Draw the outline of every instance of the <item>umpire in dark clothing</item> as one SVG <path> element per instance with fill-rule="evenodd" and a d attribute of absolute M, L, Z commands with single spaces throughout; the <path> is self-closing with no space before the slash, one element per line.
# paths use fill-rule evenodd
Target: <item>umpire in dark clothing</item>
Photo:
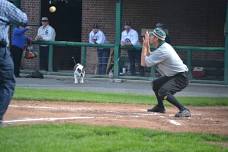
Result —
<path fill-rule="evenodd" d="M 2 124 L 3 117 L 7 109 L 13 95 L 15 86 L 14 68 L 12 59 L 10 55 L 10 52 L 8 48 L 9 44 L 8 36 L 9 24 L 11 23 L 15 23 L 19 24 L 24 25 L 27 23 L 27 15 L 24 13 L 11 3 L 6 0 L 0 0 L 0 51 L 0 124 Z"/>
<path fill-rule="evenodd" d="M 29 29 L 21 26 L 16 26 L 18 27 L 14 28 L 13 32 L 12 41 L 12 45 L 10 51 L 11 49 L 11 55 L 13 59 L 14 65 L 14 73 L 16 77 L 20 77 L 20 70 L 21 60 L 24 48 L 25 48 L 25 44 L 27 43 L 27 37 L 25 36 L 25 32 Z"/>
<path fill-rule="evenodd" d="M 154 107 L 148 110 L 148 112 L 156 112 L 165 113 L 165 108 L 162 100 L 166 100 L 172 104 L 180 110 L 176 113 L 175 117 L 190 117 L 191 115 L 190 111 L 179 102 L 174 96 L 175 93 L 180 91 L 185 88 L 188 84 L 188 69 L 187 67 L 180 58 L 174 49 L 171 45 L 165 42 L 166 34 L 161 28 L 156 28 L 150 33 L 146 32 L 145 37 L 143 43 L 142 58 L 144 62 L 140 62 L 144 66 L 157 66 L 158 70 L 162 76 L 157 79 L 153 81 L 153 89 L 155 93 L 157 100 L 158 104 Z M 156 48 L 153 52 L 150 52 L 150 43 Z"/>

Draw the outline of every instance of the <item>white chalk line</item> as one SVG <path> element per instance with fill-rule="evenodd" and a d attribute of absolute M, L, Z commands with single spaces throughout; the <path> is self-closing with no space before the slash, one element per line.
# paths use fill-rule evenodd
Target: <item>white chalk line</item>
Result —
<path fill-rule="evenodd" d="M 10 107 L 15 108 L 21 108 L 36 109 L 41 109 L 56 110 L 66 110 L 71 111 L 80 110 L 78 111 L 83 110 L 91 110 L 91 108 L 87 108 L 77 107 L 60 107 L 62 106 L 56 107 L 42 106 L 37 106 L 23 105 L 24 106 L 16 105 L 9 105 Z"/>
<path fill-rule="evenodd" d="M 2 122 L 5 123 L 11 123 L 26 122 L 33 122 L 46 121 L 50 122 L 51 121 L 66 120 L 72 120 L 87 119 L 93 119 L 96 117 L 64 117 L 60 118 L 27 118 L 23 119 L 11 120 L 7 120 Z"/>
<path fill-rule="evenodd" d="M 91 108 L 81 107 L 57 107 L 43 106 L 39 106 L 23 105 L 9 105 L 10 107 L 15 108 L 21 108 L 34 109 L 38 109 L 53 110 L 60 111 L 64 110 L 71 111 L 79 111 L 88 110 L 92 110 Z M 142 116 L 160 116 L 160 114 L 156 113 L 129 113 L 129 115 L 135 115 L 139 117 Z M 117 115 L 120 115 L 124 112 L 116 111 L 112 111 L 108 110 L 104 112 L 119 114 Z M 145 109 L 144 111 L 146 112 Z"/>
<path fill-rule="evenodd" d="M 50 122 L 62 120 L 72 120 L 87 119 L 95 119 L 95 117 L 66 117 L 64 118 L 28 118 L 16 120 L 9 120 L 3 121 L 3 123 L 10 124 L 18 123 L 23 122 L 38 122 L 43 121 Z M 178 122 L 174 120 L 167 120 L 172 124 L 177 126 L 181 126 L 182 125 Z M 108 117 L 103 117 L 103 119 L 104 119 Z M 137 116 L 131 116 L 134 117 L 139 117 Z M 100 119 L 102 118 L 101 116 Z M 117 118 L 116 120 L 118 120 Z"/>
<path fill-rule="evenodd" d="M 64 120 L 68 120 L 85 119 L 93 119 L 96 117 L 68 117 L 64 118 L 38 118 L 32 119 L 34 118 L 29 118 L 18 120 L 12 120 L 4 121 L 2 122 L 9 123 L 26 122 L 43 121 L 51 121 Z M 16 105 L 10 105 L 10 107 L 15 108 L 21 108 L 36 109 L 40 109 L 57 110 L 66 110 L 70 111 L 81 110 L 91 110 L 91 108 L 82 108 L 72 107 L 68 108 L 58 107 L 42 106 L 38 106 L 22 105 L 24 106 Z M 161 115 L 157 113 L 132 113 L 130 114 L 125 116 L 121 115 L 117 116 L 120 117 L 118 118 L 129 116 L 128 117 L 133 117 L 137 118 L 145 116 L 158 116 L 163 119 L 167 118 L 166 117 Z M 177 126 L 181 126 L 182 125 L 178 122 L 177 121 L 168 119 L 168 122 L 172 124 Z M 105 111 L 108 112 L 116 113 L 117 115 L 122 113 L 123 112 L 109 111 Z M 168 116 L 171 117 L 171 115 Z M 131 116 L 128 115 L 133 115 Z"/>

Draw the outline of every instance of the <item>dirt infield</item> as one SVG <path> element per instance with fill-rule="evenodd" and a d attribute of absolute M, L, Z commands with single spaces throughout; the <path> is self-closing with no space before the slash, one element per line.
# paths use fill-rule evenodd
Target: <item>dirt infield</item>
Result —
<path fill-rule="evenodd" d="M 57 123 L 72 123 L 87 124 L 108 126 L 123 126 L 135 128 L 148 128 L 152 129 L 169 131 L 174 132 L 189 132 L 208 133 L 224 135 L 228 135 L 228 107 L 189 107 L 192 112 L 192 118 L 175 118 L 174 115 L 177 110 L 172 107 L 167 108 L 167 113 L 163 114 L 149 113 L 145 110 L 151 106 L 146 105 L 124 104 L 111 104 L 89 103 L 56 102 L 49 102 L 27 101 L 13 101 L 10 106 L 6 114 L 4 122 L 6 124 L 12 124 L 10 125 L 19 124 L 44 123 L 52 122 Z"/>

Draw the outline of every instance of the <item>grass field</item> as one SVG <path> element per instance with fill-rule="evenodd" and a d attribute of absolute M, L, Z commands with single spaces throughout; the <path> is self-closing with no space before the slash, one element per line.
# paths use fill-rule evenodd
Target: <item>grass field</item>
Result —
<path fill-rule="evenodd" d="M 114 127 L 103 127 L 82 125 L 70 124 L 37 124 L 35 125 L 18 125 L 0 128 L 0 152 L 43 152 L 41 151 L 50 152 L 228 152 L 228 136 L 223 136 L 206 134 L 186 133 L 173 133 L 144 129 L 134 129 Z M 119 103 L 153 104 L 155 104 L 155 97 L 142 95 L 109 93 L 81 92 L 76 91 L 54 90 L 39 89 L 17 88 L 13 99 L 20 100 L 60 101 L 81 102 Z M 200 106 L 228 106 L 228 98 L 195 97 L 178 97 L 184 105 Z"/>
<path fill-rule="evenodd" d="M 37 125 L 17 126 L 2 128 L 0 130 L 0 151 L 3 152 L 64 152 L 228 152 L 228 148 L 214 143 L 228 142 L 228 137 L 224 137 L 215 135 L 184 133 L 175 133 L 161 132 L 143 129 L 134 129 L 111 127 L 100 127 L 79 125 L 67 124 L 58 124 L 56 125 L 53 124 L 49 125 Z"/>
<path fill-rule="evenodd" d="M 126 103 L 147 104 L 155 104 L 156 100 L 154 96 L 142 95 L 127 94 L 119 93 L 104 93 L 86 92 L 63 90 L 55 90 L 39 89 L 17 88 L 15 92 L 14 99 L 19 100 L 36 100 L 63 101 L 84 102 L 89 102 L 110 103 Z M 184 105 L 201 106 L 228 106 L 228 98 L 222 98 L 216 97 L 218 98 L 206 97 L 178 97 L 178 98 Z"/>

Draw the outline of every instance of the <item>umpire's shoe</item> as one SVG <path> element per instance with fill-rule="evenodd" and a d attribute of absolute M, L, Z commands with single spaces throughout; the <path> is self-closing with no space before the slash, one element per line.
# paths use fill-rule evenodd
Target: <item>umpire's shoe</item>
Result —
<path fill-rule="evenodd" d="M 152 108 L 147 110 L 147 112 L 154 112 L 161 113 L 165 113 L 165 108 L 163 107 L 161 107 L 157 105 Z"/>
<path fill-rule="evenodd" d="M 175 114 L 175 117 L 191 117 L 191 113 L 189 109 L 184 109 Z"/>

